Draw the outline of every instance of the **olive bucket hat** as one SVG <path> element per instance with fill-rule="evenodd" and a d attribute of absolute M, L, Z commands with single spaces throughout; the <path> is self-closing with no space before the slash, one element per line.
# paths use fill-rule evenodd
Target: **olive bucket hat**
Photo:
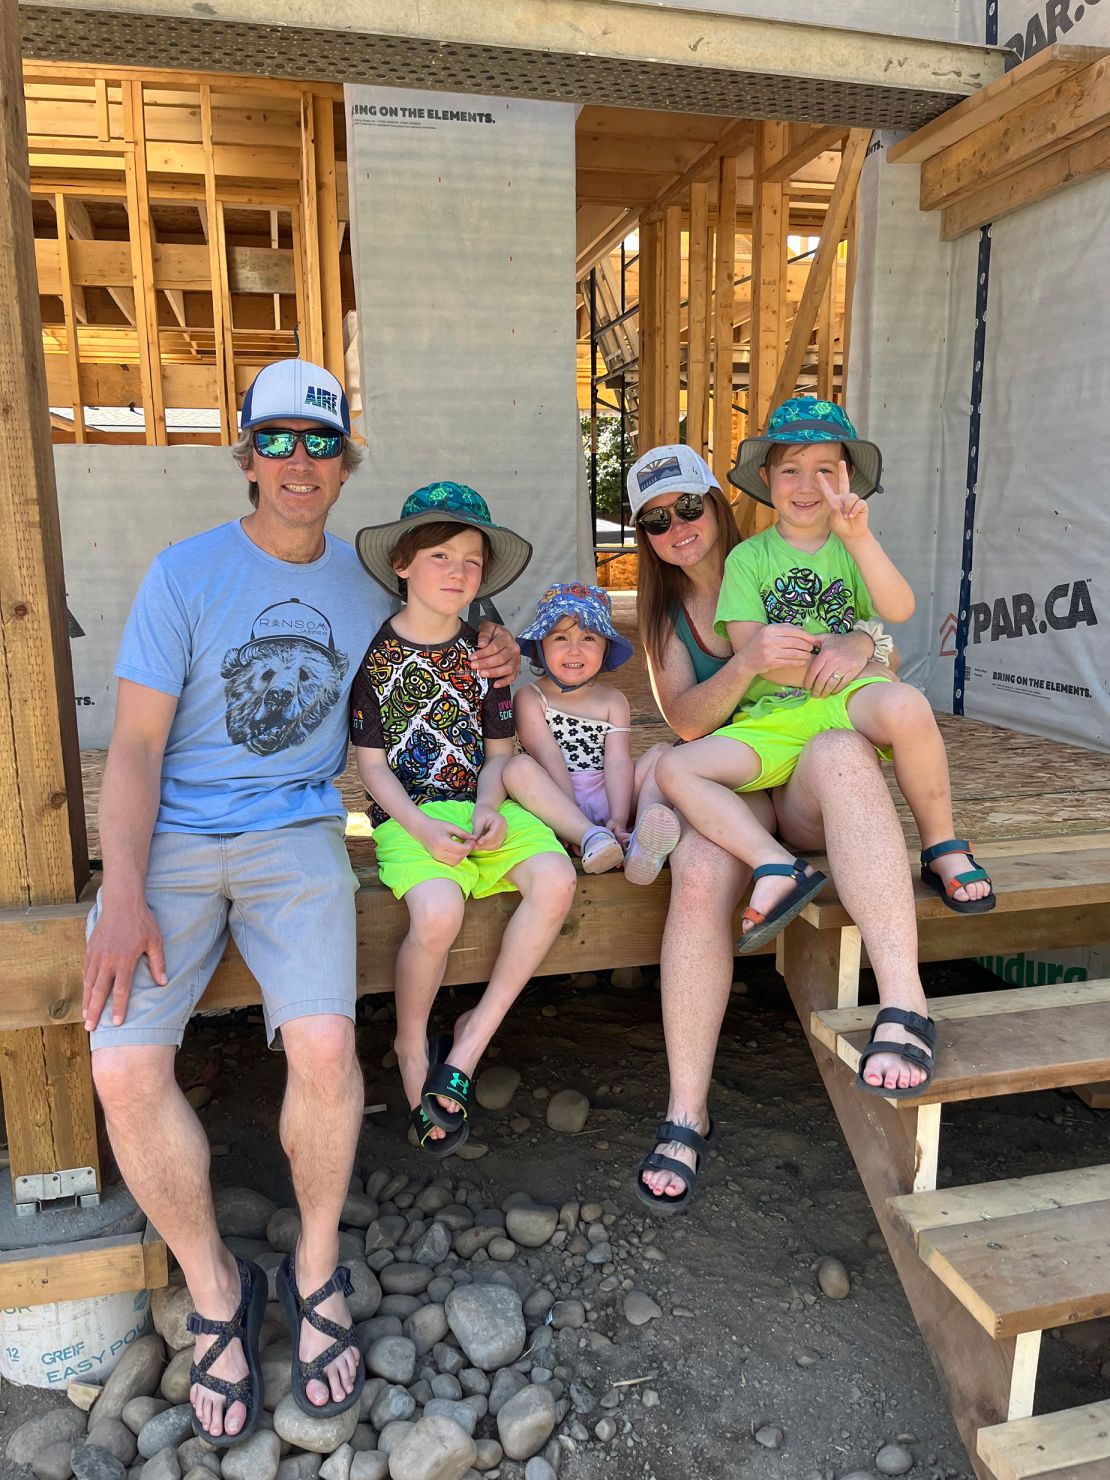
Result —
<path fill-rule="evenodd" d="M 392 565 L 391 554 L 401 535 L 414 526 L 445 521 L 481 530 L 488 537 L 494 557 L 478 589 L 476 599 L 491 596 L 511 585 L 528 565 L 532 554 L 532 545 L 521 536 L 505 527 L 494 524 L 485 500 L 470 486 L 450 481 L 440 481 L 418 489 L 405 500 L 399 518 L 386 524 L 361 528 L 355 538 L 355 546 L 361 562 L 371 576 L 392 595 L 400 595 L 400 580 Z"/>
<path fill-rule="evenodd" d="M 796 397 L 786 401 L 774 411 L 764 435 L 746 438 L 739 443 L 734 464 L 727 474 L 729 482 L 760 502 L 771 506 L 770 490 L 759 474 L 773 446 L 831 442 L 842 442 L 852 463 L 851 490 L 862 499 L 881 491 L 882 453 L 876 444 L 859 438 L 853 425 L 842 408 L 835 403 L 810 397 Z"/>

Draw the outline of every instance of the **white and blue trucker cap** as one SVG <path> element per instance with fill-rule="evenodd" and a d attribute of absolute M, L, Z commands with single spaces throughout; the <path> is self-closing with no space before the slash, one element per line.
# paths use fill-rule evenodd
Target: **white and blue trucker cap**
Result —
<path fill-rule="evenodd" d="M 323 367 L 298 359 L 288 359 L 266 365 L 257 375 L 244 395 L 240 426 L 245 430 L 262 423 L 287 418 L 306 419 L 351 435 L 349 406 L 343 389 L 336 377 Z"/>

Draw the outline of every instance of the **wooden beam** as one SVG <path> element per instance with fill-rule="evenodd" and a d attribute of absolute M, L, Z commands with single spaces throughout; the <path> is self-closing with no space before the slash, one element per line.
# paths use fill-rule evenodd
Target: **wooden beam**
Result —
<path fill-rule="evenodd" d="M 767 176 L 785 150 L 786 125 L 762 123 L 758 126 L 755 151 L 756 171 L 753 190 L 754 223 L 752 245 L 752 291 L 753 323 L 749 412 L 750 426 L 761 431 L 773 406 L 772 395 L 781 358 L 785 324 L 786 229 L 783 186 Z"/>
<path fill-rule="evenodd" d="M 697 180 L 690 185 L 690 223 L 688 254 L 687 408 L 686 442 L 704 457 L 708 450 L 709 368 L 708 363 L 710 330 L 708 291 L 710 246 L 708 223 L 708 184 Z"/>
<path fill-rule="evenodd" d="M 811 264 L 802 297 L 769 403 L 771 409 L 793 395 L 821 302 L 831 281 L 841 238 L 846 230 L 871 134 L 869 130 L 851 130 L 845 147 L 835 188 L 817 250 Z"/>
<path fill-rule="evenodd" d="M 1096 133 L 1110 125 L 1110 55 L 1067 78 L 1053 88 L 928 160 L 921 169 L 920 205 L 923 212 L 951 206 L 1007 176 Z"/>
<path fill-rule="evenodd" d="M 1077 71 L 1094 63 L 1104 54 L 1103 49 L 1054 43 L 948 109 L 935 119 L 893 145 L 886 154 L 890 163 L 920 163 L 947 148 L 962 141 L 981 128 L 995 122 L 1035 97 L 1047 91 Z"/>
<path fill-rule="evenodd" d="M 0 682 L 7 699 L 0 735 L 0 787 L 6 803 L 0 813 L 0 898 L 7 907 L 29 907 L 74 901 L 87 876 L 87 850 L 60 537 L 31 217 L 23 85 L 19 51 L 20 23 L 15 0 L 0 0 L 0 283 L 0 441 L 0 519 L 5 533 L 0 549 Z M 0 1032 L 0 1075 L 12 1177 L 91 1166 L 99 1172 L 87 1036 L 79 1025 L 61 1031 Z"/>
<path fill-rule="evenodd" d="M 80 371 L 80 360 L 73 284 L 71 279 L 65 197 L 60 194 L 55 197 L 55 211 L 58 227 L 58 246 L 63 308 L 66 332 L 66 345 L 75 441 L 80 444 L 86 442 L 86 433 Z"/>
<path fill-rule="evenodd" d="M 820 154 L 838 147 L 845 132 L 844 128 L 808 125 L 790 125 L 784 153 L 768 165 L 763 178 L 770 183 L 785 183 Z"/>
<path fill-rule="evenodd" d="M 69 235 L 76 242 L 87 242 L 95 240 L 96 232 L 87 208 L 82 201 L 67 197 L 67 223 Z M 134 292 L 131 288 L 124 286 L 121 279 L 119 283 L 114 285 L 105 284 L 110 295 L 130 324 L 136 323 Z M 113 245 L 126 249 L 126 242 Z M 75 267 L 78 260 L 76 252 L 73 259 Z"/>
<path fill-rule="evenodd" d="M 133 1234 L 0 1252 L 0 1300 L 5 1308 L 60 1302 L 163 1287 L 168 1283 L 168 1255 L 166 1245 L 159 1237 Z"/>
<path fill-rule="evenodd" d="M 136 148 L 126 156 L 125 165 L 128 194 L 128 212 L 140 363 L 143 382 L 144 421 L 148 445 L 166 445 L 165 407 L 161 373 L 161 348 L 154 278 L 150 204 L 145 152 L 145 131 L 143 83 L 137 82 L 124 85 L 125 127 Z"/>
<path fill-rule="evenodd" d="M 659 193 L 647 208 L 645 215 L 661 215 L 672 205 L 687 199 L 690 184 L 715 174 L 718 161 L 726 155 L 739 153 L 753 138 L 753 125 L 746 120 L 738 120 L 728 125 L 714 142 L 702 149 L 683 173 Z"/>
<path fill-rule="evenodd" d="M 642 223 L 639 232 L 639 260 L 638 264 L 640 351 L 639 380 L 638 456 L 661 442 L 662 336 L 662 243 L 663 229 L 660 220 Z"/>
<path fill-rule="evenodd" d="M 666 208 L 663 219 L 662 350 L 662 372 L 660 433 L 662 441 L 667 444 L 678 443 L 680 430 L 680 368 L 681 248 L 681 212 L 676 203 Z"/>
<path fill-rule="evenodd" d="M 318 261 L 320 265 L 321 363 L 343 383 L 344 373 L 343 317 L 340 275 L 339 231 L 336 180 L 334 105 L 331 100 L 312 96 L 314 131 L 316 210 L 318 233 Z"/>
<path fill-rule="evenodd" d="M 719 206 L 715 239 L 713 292 L 714 296 L 712 466 L 722 489 L 728 488 L 726 477 L 733 458 L 732 435 L 733 370 L 734 351 L 733 330 L 735 295 L 737 157 L 726 154 L 719 162 L 718 196 Z"/>
<path fill-rule="evenodd" d="M 304 91 L 301 100 L 301 259 L 304 278 L 304 320 L 300 327 L 300 340 L 303 356 L 315 363 L 323 363 L 322 291 L 315 135 L 315 118 L 311 93 Z"/>
<path fill-rule="evenodd" d="M 1110 126 L 984 188 L 974 195 L 943 210 L 941 220 L 941 240 L 951 240 L 1061 191 L 1071 185 L 1110 170 Z"/>
<path fill-rule="evenodd" d="M 233 343 L 228 268 L 221 202 L 217 193 L 211 146 L 213 123 L 211 86 L 203 83 L 200 89 L 202 137 L 205 149 L 205 200 L 200 210 L 202 228 L 208 241 L 215 359 L 219 386 L 217 405 L 219 410 L 221 437 L 226 442 L 234 441 L 237 430 L 236 402 L 233 361 L 229 355 L 229 346 Z"/>

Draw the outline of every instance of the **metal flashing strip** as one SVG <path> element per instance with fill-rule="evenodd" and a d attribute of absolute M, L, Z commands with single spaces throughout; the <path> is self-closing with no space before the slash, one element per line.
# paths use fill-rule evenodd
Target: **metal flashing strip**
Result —
<path fill-rule="evenodd" d="M 318 7 L 263 0 L 228 0 L 217 20 L 186 0 L 138 0 L 91 0 L 63 5 L 46 2 L 20 5 L 25 58 L 103 66 L 235 72 L 332 81 L 759 118 L 810 120 L 845 126 L 914 129 L 1002 73 L 1003 54 L 958 44 L 601 0 L 526 0 L 510 6 L 435 3 L 402 8 L 383 0 L 337 0 L 324 17 Z"/>

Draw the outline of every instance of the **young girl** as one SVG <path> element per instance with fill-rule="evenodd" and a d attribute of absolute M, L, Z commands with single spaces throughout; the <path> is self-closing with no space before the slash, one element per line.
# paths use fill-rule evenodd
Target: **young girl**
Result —
<path fill-rule="evenodd" d="M 574 900 L 575 869 L 551 830 L 506 797 L 501 773 L 513 750 L 511 706 L 506 689 L 494 689 L 472 669 L 478 634 L 462 618 L 474 600 L 509 586 L 528 562 L 532 548 L 518 534 L 493 524 L 485 500 L 465 485 L 439 482 L 408 497 L 396 522 L 359 531 L 355 547 L 369 574 L 406 604 L 380 627 L 358 669 L 351 696 L 351 731 L 360 777 L 370 794 L 380 881 L 408 906 L 409 930 L 399 950 L 395 970 L 398 1062 L 418 1141 L 437 1157 L 449 1154 L 466 1139 L 472 1075 L 500 1022 L 549 950 Z M 500 951 L 478 1005 L 459 1016 L 453 1033 L 428 1044 L 428 1019 L 461 923 L 466 898 L 518 891 L 522 900 L 505 929 Z"/>
<path fill-rule="evenodd" d="M 632 645 L 613 628 L 609 597 L 603 589 L 578 583 L 554 584 L 540 599 L 534 620 L 518 638 L 522 655 L 530 659 L 538 680 L 517 692 L 514 709 L 517 736 L 527 754 L 513 757 L 502 776 L 509 795 L 545 822 L 565 841 L 580 846 L 584 872 L 599 873 L 622 863 L 630 883 L 651 884 L 679 839 L 680 824 L 655 787 L 650 762 L 633 766 L 630 748 L 630 709 L 621 691 L 597 682 L 599 673 L 616 669 L 632 655 Z M 635 828 L 630 825 L 635 801 Z"/>

